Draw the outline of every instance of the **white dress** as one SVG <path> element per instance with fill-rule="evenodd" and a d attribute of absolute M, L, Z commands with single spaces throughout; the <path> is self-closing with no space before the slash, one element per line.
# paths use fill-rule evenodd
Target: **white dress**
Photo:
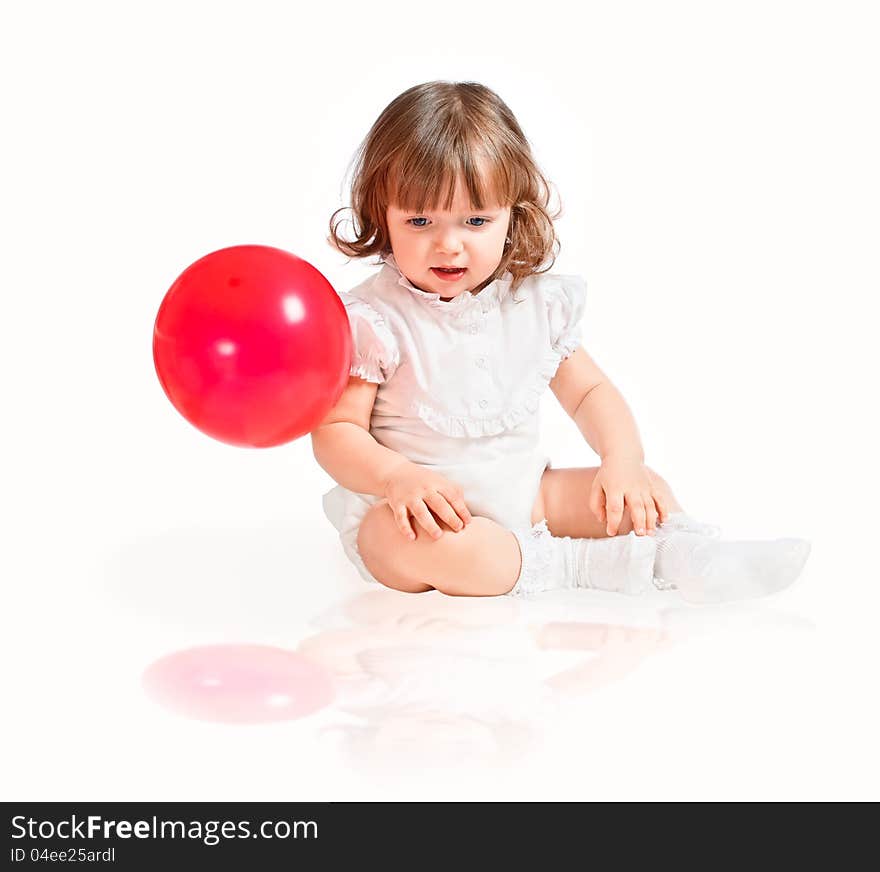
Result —
<path fill-rule="evenodd" d="M 560 363 L 581 344 L 580 325 L 587 287 L 581 277 L 547 273 L 529 276 L 513 294 L 510 272 L 475 294 L 464 293 L 445 303 L 439 295 L 414 288 L 389 254 L 380 271 L 346 293 L 340 293 L 351 325 L 354 348 L 350 374 L 378 384 L 369 432 L 381 444 L 461 485 L 471 515 L 488 517 L 509 529 L 531 527 L 531 514 L 545 468 L 552 463 L 538 448 L 538 403 Z M 322 497 L 325 514 L 339 533 L 345 552 L 365 580 L 375 582 L 357 551 L 358 526 L 369 508 L 383 497 L 354 493 L 338 485 Z"/>

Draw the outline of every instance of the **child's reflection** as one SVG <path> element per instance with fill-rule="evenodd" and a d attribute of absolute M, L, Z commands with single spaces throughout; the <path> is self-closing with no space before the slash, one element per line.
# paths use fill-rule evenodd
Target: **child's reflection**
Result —
<path fill-rule="evenodd" d="M 360 723 L 344 727 L 342 747 L 354 765 L 448 767 L 465 763 L 504 764 L 539 745 L 545 727 L 560 714 L 561 704 L 628 673 L 667 641 L 666 633 L 657 626 L 642 627 L 586 620 L 547 620 L 547 609 L 533 611 L 523 602 L 518 610 L 495 598 L 480 600 L 479 610 L 466 608 L 470 601 L 436 596 L 436 608 L 430 601 L 435 595 L 382 597 L 383 605 L 372 591 L 345 603 L 347 614 L 370 622 L 369 648 L 359 650 L 349 692 L 341 697 L 339 707 L 360 717 Z M 325 640 L 317 634 L 299 647 L 320 663 Z M 563 604 L 554 611 L 567 616 L 572 614 L 571 604 Z M 576 614 L 593 617 L 583 603 Z M 366 628 L 363 624 L 348 629 L 358 634 Z M 405 647 L 403 637 L 408 634 L 412 641 Z M 420 627 L 415 639 L 411 627 Z M 560 654 L 566 665 L 559 669 Z"/>
<path fill-rule="evenodd" d="M 544 729 L 567 701 L 626 675 L 670 641 L 659 614 L 653 611 L 612 612 L 613 619 L 597 620 L 597 607 L 581 600 L 538 607 L 509 598 L 459 599 L 430 593 L 418 598 L 385 589 L 355 595 L 312 621 L 320 630 L 302 639 L 294 651 L 262 645 L 221 645 L 178 651 L 155 662 L 144 674 L 145 688 L 156 701 L 188 717 L 232 723 L 254 723 L 305 718 L 321 710 L 334 711 L 350 721 L 322 729 L 320 735 L 334 739 L 351 764 L 360 767 L 404 768 L 503 763 L 538 745 Z"/>

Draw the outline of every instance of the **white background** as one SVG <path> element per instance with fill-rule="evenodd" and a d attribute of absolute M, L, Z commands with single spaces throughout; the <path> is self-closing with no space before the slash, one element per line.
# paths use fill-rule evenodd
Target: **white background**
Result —
<path fill-rule="evenodd" d="M 876 326 L 880 286 L 879 29 L 869 2 L 464 3 L 298 4 L 291 2 L 5 4 L 0 24 L 2 96 L 3 464 L 3 799 L 877 799 L 877 390 Z M 583 598 L 553 614 L 594 627 L 672 624 L 690 628 L 671 649 L 588 687 L 563 719 L 545 721 L 538 748 L 487 767 L 473 738 L 456 733 L 448 767 L 430 766 L 437 730 L 418 717 L 407 739 L 344 756 L 317 729 L 360 718 L 331 707 L 299 721 L 232 726 L 176 716 L 142 691 L 141 674 L 157 658 L 198 645 L 262 643 L 291 651 L 365 589 L 321 510 L 321 495 L 334 484 L 313 460 L 308 439 L 266 451 L 233 448 L 205 437 L 176 414 L 158 384 L 151 357 L 152 323 L 166 288 L 197 257 L 230 244 L 258 243 L 286 248 L 311 262 L 344 291 L 376 269 L 335 254 L 325 242 L 330 214 L 346 202 L 343 182 L 355 150 L 379 112 L 402 90 L 431 79 L 476 80 L 494 89 L 516 114 L 564 207 L 556 272 L 582 274 L 589 285 L 583 344 L 628 399 L 639 424 L 648 463 L 667 479 L 690 514 L 722 526 L 726 538 L 806 537 L 814 547 L 801 580 L 774 600 L 734 609 L 652 611 L 653 606 Z M 542 435 L 556 466 L 596 465 L 598 460 L 547 392 Z M 439 607 L 445 627 L 473 627 L 474 601 L 422 605 L 384 589 L 370 626 Z M 497 605 L 491 626 L 535 626 L 546 618 Z M 442 659 L 418 677 L 427 687 L 449 667 Z"/>

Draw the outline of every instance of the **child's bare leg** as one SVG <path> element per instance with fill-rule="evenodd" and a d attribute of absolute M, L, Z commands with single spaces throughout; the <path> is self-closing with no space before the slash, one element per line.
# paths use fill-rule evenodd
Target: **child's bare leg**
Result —
<path fill-rule="evenodd" d="M 487 518 L 477 516 L 460 532 L 453 531 L 434 514 L 434 519 L 444 534 L 435 540 L 415 521 L 412 525 L 417 537 L 413 542 L 402 536 L 385 499 L 370 509 L 361 524 L 358 537 L 358 550 L 370 573 L 388 587 L 409 592 L 423 592 L 435 589 L 450 595 L 495 596 L 509 593 L 517 583 L 522 567 L 520 542 L 515 534 Z M 532 523 L 545 519 L 552 536 L 584 540 L 624 537 L 634 529 L 628 512 L 624 513 L 615 536 L 608 536 L 605 525 L 592 515 L 588 505 L 588 494 L 598 468 L 546 469 L 531 519 Z M 609 567 L 618 556 L 623 563 L 635 564 L 629 543 L 622 543 L 619 547 L 602 547 Z M 563 586 L 575 585 L 573 563 L 579 559 L 570 551 L 555 568 L 569 579 Z M 681 507 L 664 481 L 650 469 L 664 495 L 664 507 L 669 512 L 681 511 Z M 583 576 L 578 583 L 583 586 L 626 585 L 630 582 L 624 573 L 616 577 L 594 578 L 589 584 Z"/>
<path fill-rule="evenodd" d="M 443 532 L 439 539 L 434 539 L 415 521 L 412 525 L 417 537 L 413 542 L 404 538 L 396 524 L 387 501 L 382 500 L 370 509 L 361 524 L 358 536 L 358 550 L 370 573 L 388 587 L 409 592 L 421 592 L 436 589 L 450 595 L 479 596 L 495 596 L 507 593 L 512 589 L 520 573 L 521 559 L 519 546 L 513 533 L 488 518 L 476 516 L 458 533 L 434 516 Z"/>
<path fill-rule="evenodd" d="M 357 543 L 367 569 L 386 586 L 412 592 L 436 589 L 451 595 L 494 596 L 510 593 L 529 594 L 554 588 L 593 588 L 638 594 L 657 577 L 677 587 L 685 598 L 694 602 L 720 602 L 773 593 L 791 583 L 798 575 L 809 553 L 809 542 L 788 538 L 771 542 L 720 542 L 701 532 L 687 532 L 702 525 L 674 514 L 683 511 L 666 485 L 659 493 L 666 515 L 674 515 L 670 526 L 659 537 L 626 535 L 632 530 L 631 518 L 625 512 L 615 536 L 606 536 L 602 523 L 593 518 L 586 501 L 596 469 L 547 470 L 531 522 L 543 517 L 552 536 L 526 528 L 509 531 L 487 518 L 477 517 L 459 533 L 434 516 L 444 535 L 436 540 L 415 523 L 416 541 L 404 540 L 385 500 L 371 508 L 361 525 Z"/>
<path fill-rule="evenodd" d="M 460 532 L 454 532 L 434 516 L 444 533 L 437 540 L 415 524 L 417 539 L 412 541 L 403 538 L 385 500 L 370 509 L 360 526 L 357 549 L 371 574 L 386 586 L 409 592 L 423 592 L 433 588 L 450 595 L 473 596 L 496 596 L 511 593 L 528 593 L 540 589 L 588 587 L 631 593 L 641 592 L 650 581 L 656 544 L 653 537 L 616 536 L 593 539 L 552 538 L 547 531 L 534 533 L 534 526 L 510 531 L 489 519 L 477 516 Z M 593 556 L 587 561 L 588 549 Z"/>
<path fill-rule="evenodd" d="M 596 517 L 589 508 L 589 496 L 598 467 L 580 468 L 549 468 L 544 472 L 541 484 L 541 495 L 543 514 L 552 536 L 595 539 L 609 536 L 605 521 Z M 684 511 L 667 484 L 656 472 L 647 467 L 648 473 L 662 495 L 663 509 L 669 514 Z M 634 529 L 628 507 L 624 507 L 621 521 L 613 535 L 626 535 Z"/>

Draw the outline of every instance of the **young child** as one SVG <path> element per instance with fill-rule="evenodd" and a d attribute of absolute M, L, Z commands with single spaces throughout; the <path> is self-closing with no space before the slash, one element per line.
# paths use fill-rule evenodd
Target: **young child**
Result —
<path fill-rule="evenodd" d="M 342 296 L 352 328 L 354 351 L 349 383 L 338 403 L 311 435 L 315 459 L 340 484 L 324 496 L 324 511 L 339 532 L 346 553 L 364 578 L 409 593 L 435 589 L 454 596 L 524 595 L 555 588 L 593 588 L 636 594 L 653 589 L 677 589 L 686 600 L 698 603 L 728 601 L 772 593 L 790 584 L 799 574 L 811 548 L 806 541 L 724 542 L 718 528 L 697 522 L 685 513 L 666 482 L 646 465 L 637 427 L 623 397 L 580 345 L 580 323 L 585 303 L 585 282 L 578 276 L 553 274 L 542 268 L 558 244 L 548 207 L 549 189 L 514 114 L 494 92 L 478 83 L 435 81 L 408 88 L 385 108 L 360 146 L 351 195 L 355 240 L 342 240 L 331 216 L 329 242 L 350 257 L 380 256 L 382 269 Z M 601 467 L 555 469 L 537 446 L 539 398 L 548 386 L 601 460 Z"/>

